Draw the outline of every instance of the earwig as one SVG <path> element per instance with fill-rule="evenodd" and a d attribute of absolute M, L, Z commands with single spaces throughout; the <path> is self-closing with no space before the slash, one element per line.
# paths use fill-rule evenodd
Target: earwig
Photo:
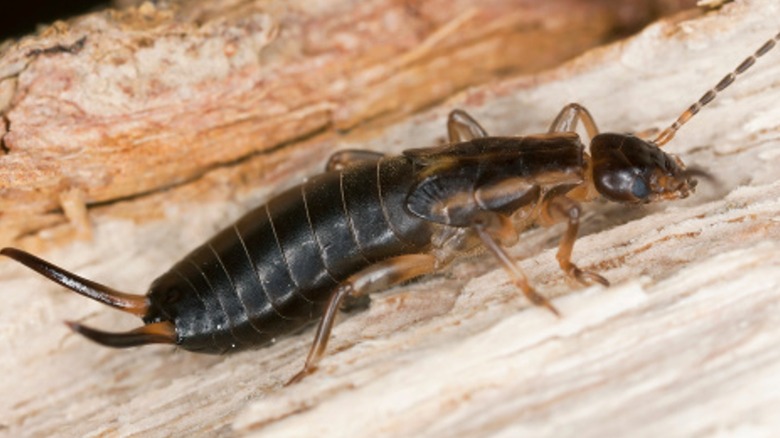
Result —
<path fill-rule="evenodd" d="M 520 234 L 530 223 L 546 226 L 562 222 L 568 224 L 555 255 L 563 274 L 579 283 L 610 285 L 602 275 L 580 268 L 570 259 L 580 223 L 581 203 L 600 198 L 627 205 L 685 198 L 694 191 L 698 177 L 710 178 L 706 171 L 687 167 L 678 157 L 662 150 L 680 128 L 780 41 L 778 33 L 685 111 L 652 141 L 630 134 L 600 133 L 590 112 L 576 102 L 563 107 L 546 134 L 511 137 L 489 136 L 480 124 L 462 110 L 451 111 L 447 121 L 448 145 L 408 150 L 395 157 L 358 149 L 334 153 L 323 172 L 272 198 L 188 254 L 152 283 L 146 296 L 127 294 L 78 276 L 17 248 L 4 248 L 0 252 L 53 281 L 84 296 L 142 318 L 144 326 L 124 333 L 109 333 L 74 322 L 66 322 L 71 329 L 100 344 L 119 348 L 158 343 L 173 344 L 190 351 L 221 354 L 266 345 L 319 319 L 314 340 L 302 370 L 291 379 L 290 384 L 313 372 L 324 354 L 336 314 L 345 302 L 439 270 L 460 254 L 481 247 L 494 256 L 513 282 L 533 304 L 560 315 L 554 305 L 536 291 L 504 248 L 517 242 Z M 590 138 L 589 154 L 575 130 L 580 122 Z"/>

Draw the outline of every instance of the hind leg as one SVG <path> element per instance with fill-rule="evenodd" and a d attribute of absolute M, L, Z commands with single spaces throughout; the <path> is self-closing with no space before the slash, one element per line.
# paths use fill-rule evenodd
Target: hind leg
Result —
<path fill-rule="evenodd" d="M 485 131 L 476 120 L 463 110 L 456 109 L 449 114 L 447 124 L 448 140 L 451 144 L 488 136 Z M 340 170 L 349 165 L 362 162 L 376 162 L 386 155 L 382 153 L 370 150 L 354 149 L 346 149 L 333 153 L 330 157 L 326 166 L 326 171 Z"/>
<path fill-rule="evenodd" d="M 426 254 L 411 254 L 397 257 L 372 265 L 353 275 L 340 285 L 331 296 L 316 331 L 315 337 L 302 370 L 295 375 L 286 385 L 295 383 L 317 370 L 317 365 L 324 355 L 336 316 L 345 298 L 349 296 L 357 298 L 376 291 L 385 289 L 416 277 L 432 272 L 436 267 L 436 260 L 434 256 Z"/>

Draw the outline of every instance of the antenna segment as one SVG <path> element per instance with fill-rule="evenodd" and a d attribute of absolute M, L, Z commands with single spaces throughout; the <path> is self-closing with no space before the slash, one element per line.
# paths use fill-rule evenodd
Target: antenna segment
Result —
<path fill-rule="evenodd" d="M 718 93 L 722 91 L 732 84 L 736 79 L 738 75 L 742 74 L 755 64 L 758 58 L 764 55 L 777 45 L 780 40 L 780 33 L 767 41 L 753 54 L 740 63 L 735 70 L 723 77 L 719 83 L 713 88 L 707 91 L 701 98 L 682 113 L 673 124 L 660 133 L 653 143 L 660 147 L 666 144 L 673 138 L 677 131 L 706 105 L 714 100 Z"/>

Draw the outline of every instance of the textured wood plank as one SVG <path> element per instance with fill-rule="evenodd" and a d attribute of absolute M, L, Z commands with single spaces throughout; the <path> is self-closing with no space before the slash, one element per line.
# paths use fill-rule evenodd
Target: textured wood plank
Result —
<path fill-rule="evenodd" d="M 618 33 L 636 29 L 654 16 L 653 7 L 671 1 L 625 0 L 623 8 L 615 8 L 612 1 L 450 0 L 411 2 L 403 0 L 267 1 L 221 1 L 149 2 L 120 11 L 108 10 L 58 23 L 33 36 L 4 44 L 0 53 L 0 142 L 2 146 L 0 182 L 0 244 L 41 245 L 40 239 L 15 240 L 64 223 L 62 193 L 79 192 L 85 204 L 95 207 L 193 182 L 215 167 L 234 164 L 255 154 L 285 151 L 286 147 L 316 133 L 350 129 L 366 121 L 402 116 L 450 96 L 459 89 L 511 73 L 538 71 L 557 64 Z M 133 209 L 136 218 L 160 217 L 159 204 L 139 202 Z"/>
<path fill-rule="evenodd" d="M 513 252 L 540 290 L 553 298 L 566 317 L 558 321 L 544 311 L 530 307 L 491 260 L 477 257 L 457 263 L 448 273 L 376 296 L 370 311 L 346 318 L 337 326 L 331 350 L 320 372 L 289 389 L 279 386 L 300 367 L 312 333 L 284 339 L 271 348 L 224 358 L 193 355 L 158 346 L 124 351 L 103 349 L 69 333 L 57 322 L 68 317 L 113 330 L 134 327 L 138 322 L 66 293 L 17 267 L 1 265 L 4 305 L 0 312 L 1 431 L 13 436 L 218 434 L 419 436 L 536 435 L 559 436 L 745 434 L 777 435 L 779 357 L 780 213 L 780 148 L 780 52 L 774 51 L 685 127 L 668 149 L 719 176 L 720 185 L 703 185 L 694 198 L 636 210 L 603 204 L 591 205 L 587 224 L 575 249 L 576 261 L 607 276 L 616 286 L 575 291 L 563 281 L 554 261 L 555 230 L 528 231 Z M 396 152 L 410 145 L 433 144 L 444 136 L 443 121 L 450 108 L 462 107 L 476 115 L 490 132 L 505 134 L 543 131 L 563 104 L 576 100 L 590 108 L 602 129 L 622 131 L 664 126 L 777 29 L 780 7 L 772 0 L 735 2 L 702 17 L 683 16 L 653 25 L 635 38 L 591 52 L 558 69 L 474 89 L 420 115 L 388 128 L 315 138 L 295 148 L 269 178 L 304 174 L 318 167 L 332 147 L 368 147 Z M 163 212 L 169 220 L 138 225 L 103 215 L 94 219 L 94 241 L 51 251 L 47 257 L 88 277 L 137 292 L 195 243 L 241 213 L 252 198 L 261 199 L 272 189 L 265 188 L 248 197 L 201 203 L 171 205 Z M 226 168 L 208 174 L 211 183 L 228 193 L 235 176 Z M 311 165 L 294 168 L 309 158 Z"/>

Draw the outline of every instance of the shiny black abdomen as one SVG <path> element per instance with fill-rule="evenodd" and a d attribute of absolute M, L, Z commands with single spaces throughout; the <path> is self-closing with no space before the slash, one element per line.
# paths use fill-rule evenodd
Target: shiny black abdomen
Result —
<path fill-rule="evenodd" d="M 294 332 L 319 318 L 331 293 L 340 282 L 371 264 L 395 256 L 423 251 L 429 245 L 432 224 L 407 212 L 404 206 L 409 187 L 413 183 L 415 166 L 407 157 L 388 157 L 376 162 L 361 163 L 342 170 L 323 173 L 271 199 L 268 203 L 252 211 L 196 249 L 153 283 L 150 294 L 153 309 L 146 321 L 169 320 L 175 323 L 179 345 L 188 350 L 216 353 L 263 346 L 280 336 Z"/>

